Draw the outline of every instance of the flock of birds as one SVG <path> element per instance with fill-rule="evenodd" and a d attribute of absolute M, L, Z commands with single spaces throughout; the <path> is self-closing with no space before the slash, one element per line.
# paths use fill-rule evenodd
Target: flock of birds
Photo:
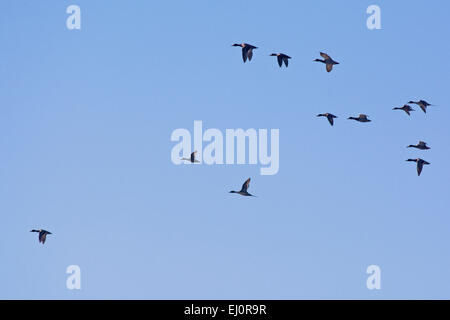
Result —
<path fill-rule="evenodd" d="M 393 108 L 393 110 L 403 110 L 409 117 L 412 111 L 416 111 L 408 104 L 415 104 L 419 106 L 425 114 L 428 107 L 433 105 L 424 100 L 419 101 L 410 101 L 401 108 L 397 107 Z M 231 46 L 242 48 L 242 54 L 243 62 L 251 61 L 253 56 L 253 50 L 258 48 L 247 43 L 236 44 L 236 43 Z M 325 64 L 327 72 L 331 72 L 334 65 L 339 65 L 339 62 L 335 61 L 327 54 L 323 52 L 320 52 L 320 56 L 324 59 L 316 59 L 313 61 Z M 288 67 L 288 61 L 291 57 L 283 53 L 273 53 L 269 56 L 276 56 L 280 69 L 284 63 L 285 67 Z M 429 165 L 430 163 L 420 158 L 415 159 L 407 159 L 408 162 L 416 162 L 418 176 L 421 175 L 424 165 Z M 366 114 L 359 114 L 359 117 L 349 117 L 348 119 L 364 123 L 371 122 L 371 121 Z M 331 126 L 335 125 L 333 120 L 339 117 L 330 113 L 317 114 L 317 117 L 326 117 Z M 425 142 L 419 141 L 418 145 L 409 145 L 408 147 L 416 148 L 420 150 L 428 150 L 430 149 Z M 251 196 L 247 191 L 250 179 L 248 179 L 244 184 L 240 192 L 232 192 L 234 193 L 238 193 L 245 196 Z"/>
<path fill-rule="evenodd" d="M 403 110 L 409 117 L 412 111 L 416 111 L 408 104 L 415 104 L 419 106 L 425 114 L 428 107 L 433 105 L 424 100 L 419 101 L 410 101 L 402 107 L 396 107 L 392 110 Z M 238 44 L 236 43 L 231 46 L 242 48 L 242 58 L 244 63 L 253 59 L 253 50 L 257 49 L 258 47 L 245 43 Z M 324 59 L 315 59 L 314 62 L 320 62 L 326 65 L 326 72 L 331 72 L 334 65 L 339 65 L 339 62 L 335 61 L 327 54 L 323 52 L 320 52 L 320 56 Z M 277 57 L 277 61 L 280 68 L 284 65 L 288 67 L 291 57 L 283 53 L 273 53 L 269 55 L 272 56 Z M 240 191 L 230 191 L 230 193 L 238 194 L 242 196 L 247 196 L 256 197 L 249 193 L 248 189 L 250 185 L 251 178 L 248 178 L 243 184 Z M 414 159 L 407 159 L 406 162 L 415 162 L 416 164 L 418 177 L 421 175 L 424 165 L 429 165 L 430 163 L 420 158 Z M 29 232 L 38 232 L 38 238 L 40 243 L 44 244 L 46 240 L 46 236 L 53 233 L 42 229 L 36 230 L 33 229 Z M 371 122 L 367 115 L 360 113 L 358 117 L 349 117 L 348 119 L 364 123 Z M 324 113 L 322 114 L 318 114 L 317 117 L 326 117 L 332 127 L 334 124 L 334 119 L 339 118 L 331 113 Z M 421 141 L 416 145 L 409 145 L 408 148 L 415 148 L 421 150 L 429 150 L 430 148 L 426 142 Z M 197 150 L 191 153 L 190 158 L 183 158 L 180 160 L 192 162 L 192 164 L 201 162 L 196 159 Z"/>

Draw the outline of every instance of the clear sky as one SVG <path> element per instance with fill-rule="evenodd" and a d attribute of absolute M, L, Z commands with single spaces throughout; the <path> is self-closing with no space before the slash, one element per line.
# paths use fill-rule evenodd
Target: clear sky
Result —
<path fill-rule="evenodd" d="M 235 1 L 34 1 L 0 1 L 0 215 L 3 239 L 0 243 L 0 298 L 14 299 L 387 299 L 450 298 L 450 206 L 449 187 L 450 176 L 449 81 L 449 1 Z M 194 120 L 202 120 L 204 128 L 280 129 L 280 171 L 274 176 L 260 176 L 260 165 L 174 165 L 171 160 L 171 133 L 179 127 L 193 131 Z M 435 104 L 426 115 L 416 106 L 411 116 L 391 109 L 420 98 Z M 81 7 L 81 30 L 66 29 L 66 8 L 73 3 Z M 381 267 L 381 291 L 366 289 L 366 269 L 370 264 Z M 382 30 L 368 30 L 366 8 L 374 3 L 381 7 Z M 81 290 L 66 289 L 66 269 L 70 264 L 81 267 Z M 248 42 L 258 47 L 251 62 L 243 64 L 240 50 L 230 44 Z M 323 65 L 313 61 L 323 50 L 341 63 L 328 75 Z M 243 197 L 227 193 L 238 188 L 251 176 L 250 192 L 259 198 Z M 279 68 L 271 52 L 284 52 L 292 57 L 289 68 Z M 414 164 L 404 160 L 419 157 L 431 162 L 418 178 Z M 42 246 L 31 229 L 42 228 L 53 232 Z M 338 116 L 334 128 L 316 114 L 328 111 Z M 374 122 L 363 124 L 345 118 L 366 112 Z M 430 151 L 406 149 L 420 140 L 430 143 Z"/>

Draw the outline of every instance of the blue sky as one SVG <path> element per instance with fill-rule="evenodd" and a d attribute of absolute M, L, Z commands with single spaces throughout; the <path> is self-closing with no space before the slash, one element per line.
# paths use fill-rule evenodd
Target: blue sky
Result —
<path fill-rule="evenodd" d="M 203 1 L 75 1 L 1 1 L 0 6 L 0 73 L 0 214 L 3 237 L 0 247 L 0 299 L 438 299 L 450 299 L 449 210 L 448 183 L 450 176 L 447 92 L 449 81 L 448 2 L 442 1 L 321 1 Z M 172 131 L 180 127 L 192 131 L 194 120 L 202 120 L 204 128 L 280 129 L 280 170 L 276 176 L 260 176 L 259 165 L 175 166 L 170 159 Z M 412 100 L 424 99 L 434 104 L 426 115 L 417 107 L 411 117 L 391 109 Z M 366 289 L 366 268 L 373 263 L 381 267 L 381 291 Z M 70 264 L 81 267 L 81 290 L 67 290 L 65 270 Z M 66 8 L 73 3 L 81 7 L 81 30 L 66 29 Z M 381 7 L 382 30 L 368 30 L 366 8 L 374 3 Z M 323 65 L 312 61 L 324 50 L 341 63 L 328 75 Z M 240 50 L 230 45 L 243 42 L 258 46 L 252 61 L 243 65 Z M 227 192 L 239 188 L 247 177 L 253 177 L 249 190 L 259 198 L 244 198 Z M 432 163 L 417 178 L 415 165 L 404 161 L 419 156 Z M 283 52 L 293 57 L 288 68 L 279 68 L 271 52 Z M 366 112 L 374 122 L 362 125 L 345 118 Z M 43 228 L 53 232 L 42 247 L 33 228 Z M 316 114 L 330 111 L 338 116 L 334 128 Z M 433 148 L 426 152 L 405 148 L 423 139 Z"/>

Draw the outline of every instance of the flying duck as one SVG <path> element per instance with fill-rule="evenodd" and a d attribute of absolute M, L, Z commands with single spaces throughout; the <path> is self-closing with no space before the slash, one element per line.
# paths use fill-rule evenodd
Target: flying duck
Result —
<path fill-rule="evenodd" d="M 288 66 L 288 59 L 291 59 L 291 57 L 285 54 L 281 53 L 273 53 L 269 56 L 276 56 L 277 58 L 278 63 L 280 68 L 282 67 L 283 61 L 285 65 L 287 68 Z"/>
<path fill-rule="evenodd" d="M 416 111 L 412 108 L 410 108 L 412 107 L 408 105 L 404 105 L 404 106 L 400 108 L 398 107 L 393 108 L 393 110 L 401 110 L 406 111 L 404 112 L 410 116 L 410 112 L 412 111 Z"/>
<path fill-rule="evenodd" d="M 200 161 L 199 162 L 196 158 L 195 160 L 195 156 L 197 152 L 198 151 L 194 151 L 193 153 L 192 151 L 190 158 L 183 158 L 180 160 L 190 161 L 192 163 L 199 163 Z"/>
<path fill-rule="evenodd" d="M 428 106 L 432 106 L 432 104 L 430 104 L 427 102 L 423 100 L 421 100 L 417 102 L 411 101 L 410 101 L 407 103 L 416 104 L 422 109 L 425 114 L 426 112 L 426 110 Z"/>
<path fill-rule="evenodd" d="M 323 113 L 325 114 L 320 114 L 316 116 L 319 117 L 326 117 L 328 120 L 331 126 L 333 126 L 334 122 L 334 118 L 336 118 L 338 117 L 330 113 Z"/>
<path fill-rule="evenodd" d="M 418 158 L 416 159 L 409 159 L 405 161 L 416 162 L 417 164 L 417 170 L 418 176 L 420 176 L 423 168 L 423 165 L 429 165 L 430 163 L 422 159 Z"/>
<path fill-rule="evenodd" d="M 35 232 L 39 233 L 38 238 L 40 243 L 44 244 L 46 240 L 46 236 L 49 234 L 53 234 L 50 232 L 42 229 L 36 230 L 34 229 L 29 232 Z"/>
<path fill-rule="evenodd" d="M 231 191 L 228 193 L 235 193 L 239 194 L 243 196 L 255 196 L 247 192 L 248 187 L 249 189 L 249 184 L 251 179 L 249 177 L 244 183 L 240 191 Z"/>
<path fill-rule="evenodd" d="M 361 114 L 357 117 L 359 118 L 351 117 L 350 117 L 347 119 L 354 120 L 355 120 L 359 122 L 370 122 L 372 121 L 367 118 L 367 115 L 363 114 Z"/>
<path fill-rule="evenodd" d="M 243 44 L 234 44 L 231 46 L 237 46 L 242 48 L 242 54 L 243 62 L 245 63 L 247 60 L 247 58 L 250 62 L 252 59 L 253 53 L 253 49 L 257 49 L 258 48 L 254 46 L 246 43 L 241 43 Z"/>
<path fill-rule="evenodd" d="M 331 72 L 333 67 L 333 65 L 335 65 L 339 64 L 339 63 L 335 61 L 328 55 L 326 53 L 320 52 L 320 55 L 325 59 L 316 59 L 313 61 L 317 62 L 321 62 L 325 64 L 327 72 Z"/>
<path fill-rule="evenodd" d="M 422 150 L 427 150 L 431 148 L 429 147 L 428 147 L 426 142 L 420 141 L 419 142 L 417 145 L 410 145 L 406 148 L 416 148 Z"/>

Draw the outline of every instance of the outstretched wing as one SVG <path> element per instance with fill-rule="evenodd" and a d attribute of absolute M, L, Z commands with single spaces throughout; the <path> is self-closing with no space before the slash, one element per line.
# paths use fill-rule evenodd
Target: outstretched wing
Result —
<path fill-rule="evenodd" d="M 247 56 L 249 61 L 253 60 L 252 59 L 253 53 L 253 48 L 248 48 L 247 51 Z"/>
<path fill-rule="evenodd" d="M 247 190 L 249 187 L 249 185 L 251 178 L 248 178 L 244 183 L 242 186 L 242 188 L 240 192 L 247 192 Z"/>
<path fill-rule="evenodd" d="M 244 47 L 243 49 L 242 47 L 242 54 L 243 62 L 245 63 L 247 59 L 247 55 L 248 47 Z"/>
<path fill-rule="evenodd" d="M 277 55 L 277 60 L 280 68 L 281 66 L 282 68 L 283 59 L 280 55 L 278 57 Z"/>
<path fill-rule="evenodd" d="M 44 244 L 46 240 L 46 236 L 48 234 L 44 231 L 41 231 L 39 234 L 39 243 L 40 241 L 43 245 Z"/>
<path fill-rule="evenodd" d="M 198 151 L 195 151 L 191 153 L 191 162 L 194 162 L 195 160 L 195 156 L 197 152 Z"/>
<path fill-rule="evenodd" d="M 423 162 L 419 161 L 417 163 L 417 169 L 418 175 L 419 177 L 421 173 L 423 168 Z"/>
<path fill-rule="evenodd" d="M 329 122 L 331 125 L 332 127 L 334 123 L 333 115 L 332 117 L 332 115 L 328 115 L 327 118 Z"/>
<path fill-rule="evenodd" d="M 326 68 L 327 72 L 331 72 L 333 67 L 333 64 L 326 64 Z"/>
<path fill-rule="evenodd" d="M 283 61 L 284 61 L 286 67 L 288 67 L 288 62 L 289 58 L 287 57 L 283 57 Z"/>
<path fill-rule="evenodd" d="M 331 59 L 331 57 L 325 53 L 321 52 L 320 51 L 320 55 L 325 59 Z"/>

